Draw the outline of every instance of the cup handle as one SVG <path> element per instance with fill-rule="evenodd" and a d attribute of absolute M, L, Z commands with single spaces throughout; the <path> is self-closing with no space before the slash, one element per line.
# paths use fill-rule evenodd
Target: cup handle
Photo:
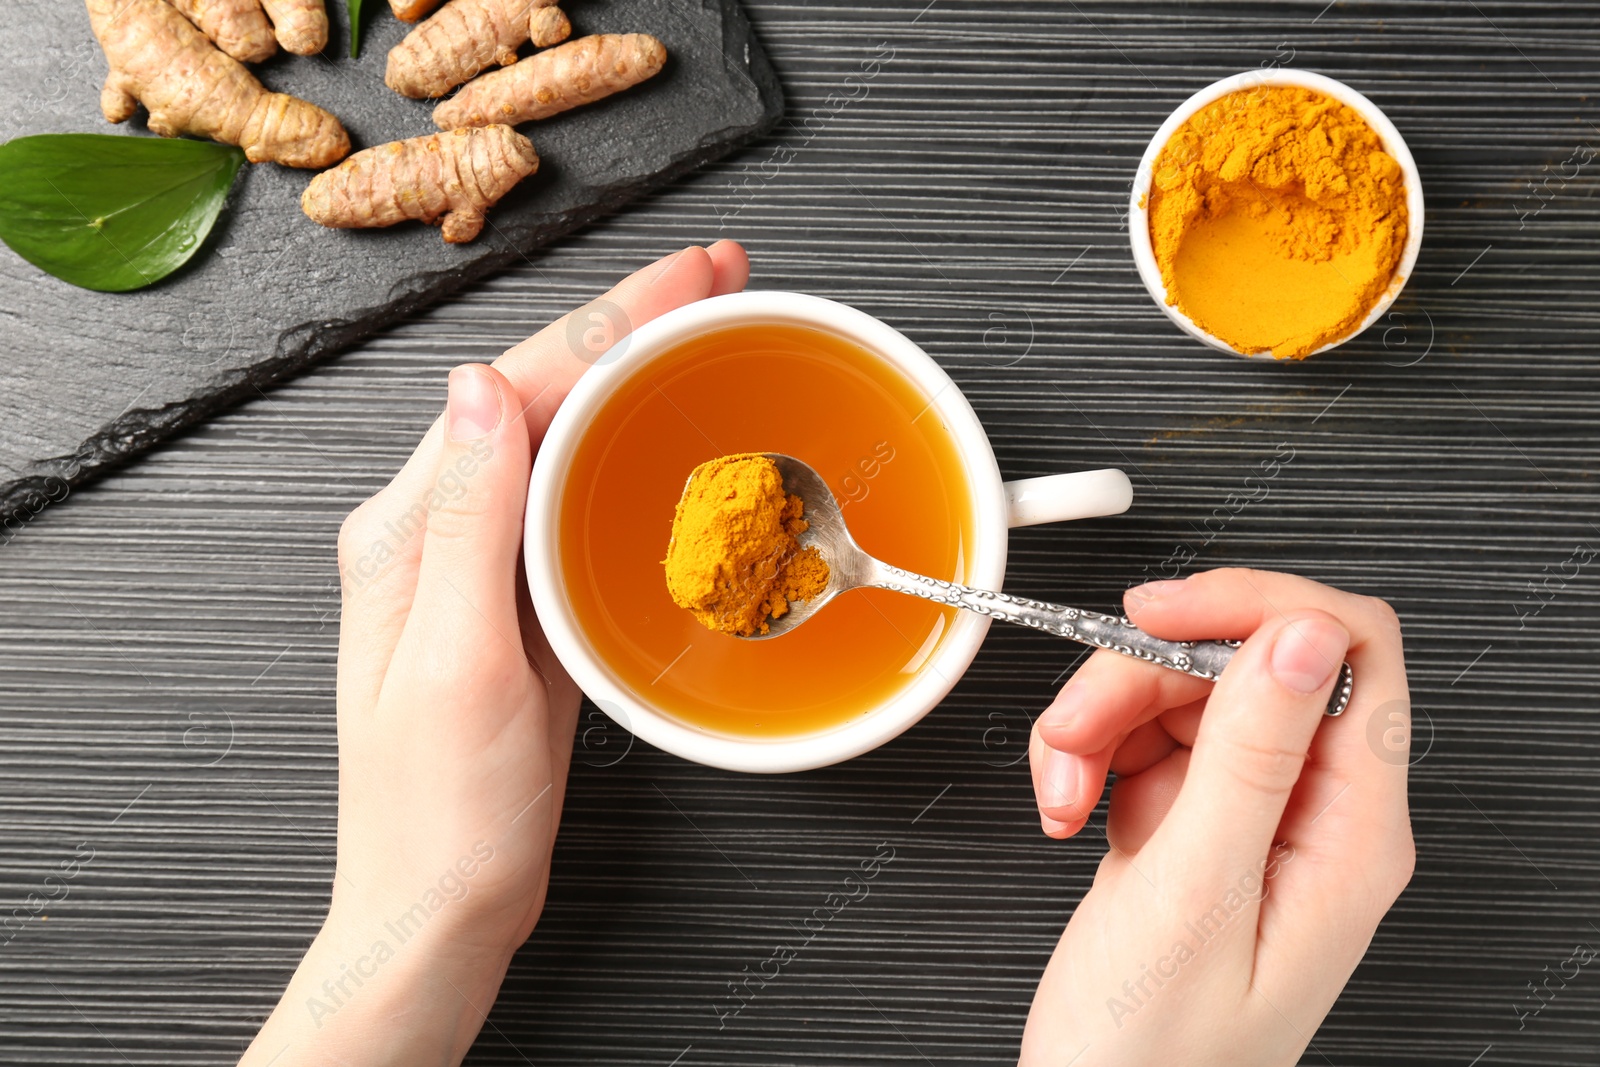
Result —
<path fill-rule="evenodd" d="M 1101 469 L 1011 481 L 1004 484 L 1007 510 L 1007 525 L 1011 528 L 1078 519 L 1109 516 L 1122 513 L 1130 507 L 1133 495 L 1131 484 L 1125 473 L 1118 469 Z"/>

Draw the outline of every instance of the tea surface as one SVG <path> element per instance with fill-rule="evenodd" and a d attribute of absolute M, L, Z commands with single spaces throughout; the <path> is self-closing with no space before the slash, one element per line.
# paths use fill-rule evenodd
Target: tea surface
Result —
<path fill-rule="evenodd" d="M 780 638 L 756 643 L 710 631 L 668 596 L 663 567 L 675 506 L 689 473 L 702 461 L 737 452 L 784 452 L 808 462 L 828 480 L 853 534 L 865 550 L 891 563 L 940 578 L 964 578 L 971 525 L 970 493 L 961 459 L 945 425 L 922 391 L 879 358 L 837 335 L 801 327 L 764 325 L 724 329 L 690 341 L 625 380 L 583 434 L 559 496 L 561 565 L 573 609 L 594 650 L 618 681 L 647 702 L 702 730 L 730 736 L 775 738 L 823 731 L 859 716 L 905 687 L 943 638 L 956 610 L 888 591 L 857 590 L 838 597 L 802 627 Z"/>

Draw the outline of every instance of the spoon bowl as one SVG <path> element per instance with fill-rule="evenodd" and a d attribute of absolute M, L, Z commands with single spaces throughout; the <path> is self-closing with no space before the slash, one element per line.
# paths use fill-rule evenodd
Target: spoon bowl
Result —
<path fill-rule="evenodd" d="M 777 465 L 786 492 L 799 496 L 804 503 L 803 516 L 809 527 L 797 537 L 801 550 L 814 547 L 828 564 L 829 576 L 822 591 L 808 601 L 792 601 L 783 616 L 770 620 L 767 632 L 748 635 L 744 640 L 767 640 L 787 633 L 807 620 L 840 593 L 869 584 L 868 575 L 863 572 L 863 563 L 871 564 L 872 560 L 854 541 L 843 519 L 842 511 L 826 482 L 812 467 L 797 458 L 781 453 L 763 453 Z"/>

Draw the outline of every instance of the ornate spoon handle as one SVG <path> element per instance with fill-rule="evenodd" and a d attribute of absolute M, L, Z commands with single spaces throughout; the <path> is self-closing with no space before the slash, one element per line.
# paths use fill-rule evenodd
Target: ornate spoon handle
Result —
<path fill-rule="evenodd" d="M 1104 648 L 1203 679 L 1216 679 L 1240 645 L 1238 641 L 1173 642 L 1157 638 L 1136 627 L 1125 617 L 1107 615 L 965 586 L 922 576 L 874 560 L 875 567 L 862 584 L 913 595 L 1051 633 L 1092 647 Z M 1343 713 L 1351 698 L 1353 679 L 1350 664 L 1344 663 L 1325 713 L 1333 717 Z"/>

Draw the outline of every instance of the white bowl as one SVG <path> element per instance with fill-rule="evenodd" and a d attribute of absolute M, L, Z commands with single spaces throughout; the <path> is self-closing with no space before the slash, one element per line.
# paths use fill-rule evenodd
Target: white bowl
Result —
<path fill-rule="evenodd" d="M 974 659 L 991 620 L 986 616 L 959 611 L 939 647 L 904 689 L 868 713 L 839 726 L 809 735 L 768 739 L 727 736 L 700 729 L 656 707 L 622 681 L 592 649 L 571 607 L 560 562 L 560 501 L 571 459 L 588 425 L 616 388 L 641 368 L 693 338 L 718 329 L 747 324 L 789 324 L 824 330 L 851 340 L 886 361 L 915 384 L 943 420 L 964 463 L 973 509 L 973 532 L 963 581 L 998 591 L 1005 573 L 1008 527 L 1120 513 L 1131 504 L 1132 488 L 1121 470 L 1097 470 L 1003 483 L 985 432 L 962 393 L 933 359 L 897 330 L 858 310 L 826 299 L 794 293 L 750 291 L 703 300 L 664 314 L 621 339 L 582 377 L 561 406 L 539 448 L 531 479 L 524 540 L 526 570 L 534 606 L 555 654 L 595 704 L 640 739 L 687 759 L 730 770 L 771 773 L 809 769 L 836 763 L 877 747 L 900 734 L 939 703 Z"/>
<path fill-rule="evenodd" d="M 1239 90 L 1272 86 L 1302 87 L 1338 100 L 1361 115 L 1378 136 L 1386 153 L 1394 159 L 1403 172 L 1408 213 L 1408 230 L 1406 243 L 1390 285 L 1357 328 L 1309 354 L 1314 355 L 1331 350 L 1359 334 L 1379 319 L 1397 298 L 1414 269 L 1420 251 L 1424 219 L 1424 200 L 1418 168 L 1402 136 L 1385 114 L 1366 96 L 1337 80 L 1307 71 L 1280 68 L 1247 71 L 1212 83 L 1191 96 L 1167 118 L 1148 145 L 1134 178 L 1129 211 L 1129 231 L 1134 258 L 1143 282 L 1158 306 L 1183 330 L 1211 347 L 1236 355 L 1248 356 L 1206 331 L 1167 300 L 1167 293 L 1151 246 L 1147 202 L 1157 157 L 1176 131 L 1206 105 Z M 1265 358 L 1272 358 L 1270 353 L 1258 353 Z"/>

